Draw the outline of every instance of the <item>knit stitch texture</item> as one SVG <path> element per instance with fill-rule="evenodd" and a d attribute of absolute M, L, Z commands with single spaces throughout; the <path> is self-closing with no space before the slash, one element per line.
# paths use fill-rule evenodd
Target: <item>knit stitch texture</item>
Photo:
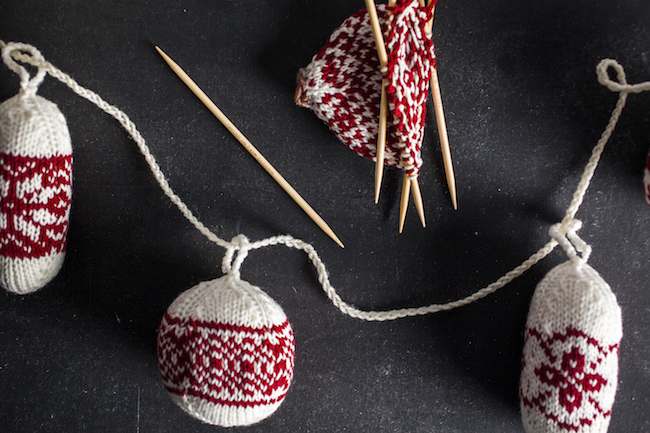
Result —
<path fill-rule="evenodd" d="M 260 289 L 231 274 L 212 281 L 203 282 L 181 294 L 170 306 L 165 314 L 159 329 L 157 350 L 159 366 L 164 385 L 174 401 L 189 414 L 207 423 L 225 427 L 249 425 L 264 419 L 276 411 L 284 399 L 293 377 L 295 346 L 293 332 L 286 316 L 281 307 Z"/>
<path fill-rule="evenodd" d="M 313 58 L 309 65 L 299 71 L 296 102 L 311 109 L 347 147 L 359 155 L 372 160 L 376 160 L 376 148 L 382 80 L 382 72 L 377 55 L 374 38 L 367 10 L 362 10 L 347 18 L 332 34 L 326 44 Z M 388 69 L 384 71 L 389 82 L 387 89 L 389 113 L 385 154 L 385 164 L 402 169 L 410 176 L 417 176 L 422 163 L 420 152 L 423 136 L 429 78 L 436 61 L 430 34 L 423 30 L 431 14 L 431 9 L 418 6 L 418 1 L 406 1 L 393 8 L 381 4 L 377 5 L 379 20 L 386 32 L 387 47 L 389 54 Z"/>
<path fill-rule="evenodd" d="M 72 192 L 72 150 L 70 137 L 64 117 L 55 104 L 35 94 L 38 83 L 23 81 L 23 88 L 20 93 L 0 105 L 0 283 L 6 290 L 20 294 L 31 293 L 41 288 L 57 275 L 64 261 Z"/>
<path fill-rule="evenodd" d="M 523 424 L 527 433 L 559 433 L 563 432 L 606 433 L 609 424 L 617 386 L 619 345 L 622 338 L 621 310 L 609 286 L 596 271 L 587 264 L 569 260 L 550 271 L 538 285 L 533 296 L 526 326 L 520 387 L 520 404 Z"/>

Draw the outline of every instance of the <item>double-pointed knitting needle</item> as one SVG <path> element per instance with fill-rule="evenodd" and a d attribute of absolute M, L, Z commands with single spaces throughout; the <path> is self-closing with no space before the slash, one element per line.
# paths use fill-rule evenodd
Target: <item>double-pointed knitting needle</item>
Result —
<path fill-rule="evenodd" d="M 439 135 L 444 167 L 449 190 L 454 210 L 457 210 L 457 199 L 455 179 L 449 143 L 444 112 L 437 72 L 436 68 L 432 68 L 430 82 Z M 433 15 L 426 30 L 430 33 L 432 31 L 433 19 Z M 435 6 L 432 13 L 435 12 Z"/>
<path fill-rule="evenodd" d="M 209 98 L 187 74 L 183 71 L 181 67 L 177 64 L 158 47 L 155 48 L 169 66 L 187 86 L 226 128 L 288 194 L 318 226 L 340 246 L 344 248 L 343 244 L 327 224 L 264 157 Z"/>
<path fill-rule="evenodd" d="M 376 159 L 375 184 L 375 203 L 378 202 L 383 175 L 384 161 L 384 153 L 386 141 L 388 109 L 386 90 L 387 81 L 382 78 L 382 90 L 380 102 L 380 112 Z M 409 178 L 405 173 L 403 185 L 401 202 L 400 207 L 400 216 L 399 231 L 401 234 L 403 227 L 410 194 L 411 187 L 413 185 L 414 201 L 423 226 L 426 227 L 423 203 L 418 182 L 416 177 Z M 381 69 L 387 68 L 388 58 L 381 28 L 378 17 L 374 0 L 365 0 L 377 48 Z M 395 6 L 397 0 L 389 0 L 388 7 Z"/>
<path fill-rule="evenodd" d="M 382 78 L 380 105 L 378 133 L 377 139 L 376 150 L 375 185 L 375 203 L 378 203 L 383 176 L 384 164 L 384 159 L 387 131 L 387 127 L 388 107 L 386 91 L 387 81 Z M 365 0 L 366 5 L 376 44 L 381 69 L 383 70 L 388 65 L 388 57 L 374 0 Z"/>

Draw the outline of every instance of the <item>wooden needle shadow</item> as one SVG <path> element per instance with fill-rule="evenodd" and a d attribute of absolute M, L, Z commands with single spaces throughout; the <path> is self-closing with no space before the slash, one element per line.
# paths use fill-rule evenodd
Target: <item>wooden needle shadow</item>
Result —
<path fill-rule="evenodd" d="M 343 244 L 328 225 L 263 156 L 210 99 L 187 74 L 183 70 L 183 69 L 168 56 L 157 46 L 155 48 L 172 70 L 227 129 L 254 158 L 289 195 L 317 225 L 341 247 L 344 248 Z"/>

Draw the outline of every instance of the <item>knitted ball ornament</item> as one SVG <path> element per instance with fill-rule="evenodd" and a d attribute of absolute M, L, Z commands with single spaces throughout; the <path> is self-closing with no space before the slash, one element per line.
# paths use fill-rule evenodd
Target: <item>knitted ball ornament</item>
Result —
<path fill-rule="evenodd" d="M 174 401 L 186 412 L 204 422 L 225 427 L 251 425 L 274 413 L 284 399 L 293 378 L 295 346 L 293 332 L 286 315 L 278 304 L 259 288 L 241 280 L 238 273 L 232 273 L 210 282 L 203 282 L 181 294 L 171 305 L 165 314 L 159 329 L 157 348 L 159 367 L 164 385 Z"/>
<path fill-rule="evenodd" d="M 28 72 L 10 57 L 13 50 L 28 50 L 35 58 L 43 58 L 34 47 L 22 44 L 9 43 L 1 52 L 5 63 L 21 76 L 21 89 L 18 95 L 0 104 L 0 283 L 6 290 L 20 294 L 31 293 L 41 288 L 57 275 L 63 263 L 65 254 L 72 190 L 72 150 L 70 137 L 65 118 L 55 104 L 35 94 L 46 72 L 42 69 L 30 80 Z"/>
<path fill-rule="evenodd" d="M 527 433 L 558 433 L 562 432 L 605 433 L 609 424 L 617 386 L 619 345 L 622 338 L 621 310 L 610 287 L 595 270 L 585 262 L 590 250 L 583 248 L 583 259 L 575 257 L 551 270 L 539 284 L 534 293 L 526 325 L 520 386 L 520 405 L 523 424 Z M 574 232 L 569 236 L 580 242 Z M 558 233 L 556 225 L 554 236 Z"/>

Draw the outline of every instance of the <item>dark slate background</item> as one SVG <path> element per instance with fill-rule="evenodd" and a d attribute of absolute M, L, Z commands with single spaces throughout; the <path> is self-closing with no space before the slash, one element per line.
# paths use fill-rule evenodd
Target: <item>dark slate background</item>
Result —
<path fill-rule="evenodd" d="M 242 233 L 254 240 L 287 233 L 313 244 L 324 261 L 341 298 L 363 309 L 389 309 L 443 303 L 464 297 L 498 279 L 547 242 L 549 226 L 561 220 L 592 149 L 605 126 L 618 96 L 596 83 L 595 66 L 604 57 L 616 58 L 626 69 L 630 84 L 650 79 L 650 4 L 645 0 L 514 1 L 440 0 L 436 12 L 435 43 L 458 188 L 459 209 L 453 212 L 444 177 L 433 111 L 428 114 L 420 182 L 429 227 L 422 229 L 412 204 L 402 236 L 397 233 L 401 172 L 387 169 L 380 204 L 373 204 L 374 164 L 349 152 L 310 111 L 293 105 L 294 78 L 346 16 L 364 7 L 363 1 L 250 0 L 144 0 L 4 0 L 0 5 L 0 40 L 32 43 L 55 65 L 127 113 L 139 128 L 174 189 L 204 223 L 225 240 Z M 155 352 L 156 331 L 164 311 L 177 295 L 201 281 L 219 277 L 223 249 L 206 240 L 163 195 L 133 141 L 114 119 L 48 76 L 38 93 L 59 105 L 67 119 L 74 146 L 74 190 L 67 258 L 61 273 L 44 289 L 27 297 L 0 293 L 0 423 L 2 432 L 208 432 L 222 429 L 197 422 L 174 405 L 159 381 Z M 242 278 L 261 287 L 282 305 L 291 321 L 297 343 L 295 379 L 283 405 L 267 420 L 240 432 L 522 432 L 517 397 L 523 330 L 534 287 L 552 267 L 566 260 L 559 248 L 511 285 L 474 304 L 451 312 L 384 323 L 368 323 L 343 315 L 326 298 L 304 253 L 279 246 L 252 252 L 242 268 Z M 622 307 L 624 322 L 619 385 L 610 433 L 650 431 L 650 265 L 650 208 L 643 198 L 642 175 L 650 144 L 650 94 L 632 95 L 577 216 L 585 222 L 580 234 L 594 249 L 589 263 L 609 282 Z M 155 43 L 175 59 L 330 225 L 347 246 L 342 250 L 320 231 L 170 71 L 152 47 Z M 0 101 L 17 94 L 18 78 L 0 67 Z"/>

